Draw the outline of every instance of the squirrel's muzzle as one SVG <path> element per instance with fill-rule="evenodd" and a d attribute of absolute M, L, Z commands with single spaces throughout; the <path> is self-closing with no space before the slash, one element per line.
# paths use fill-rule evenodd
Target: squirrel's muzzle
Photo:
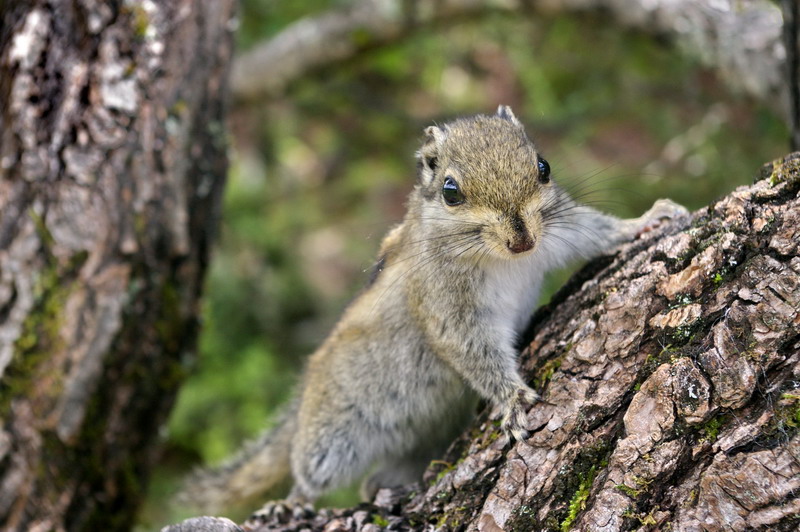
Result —
<path fill-rule="evenodd" d="M 507 246 L 510 251 L 515 254 L 522 253 L 530 250 L 534 247 L 534 242 L 530 235 L 526 234 L 524 238 L 516 238 L 507 242 Z"/>
<path fill-rule="evenodd" d="M 513 230 L 513 237 L 506 242 L 507 247 L 512 253 L 517 254 L 531 250 L 534 246 L 534 240 L 531 235 L 529 230 L 522 218 L 517 214 L 510 219 Z"/>

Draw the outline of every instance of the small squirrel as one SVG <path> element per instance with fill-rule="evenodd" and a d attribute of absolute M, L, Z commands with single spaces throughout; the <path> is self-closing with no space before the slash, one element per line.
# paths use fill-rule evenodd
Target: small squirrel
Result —
<path fill-rule="evenodd" d="M 370 498 L 377 489 L 416 481 L 430 460 L 438 457 L 470 418 L 478 396 L 489 401 L 501 415 L 501 429 L 516 440 L 526 439 L 526 407 L 541 399 L 524 381 L 518 369 L 515 342 L 532 314 L 545 273 L 576 257 L 594 257 L 656 225 L 659 219 L 679 215 L 686 210 L 667 200 L 659 200 L 643 217 L 624 221 L 575 202 L 551 180 L 550 164 L 540 155 L 509 107 L 501 105 L 495 116 L 480 115 L 425 129 L 425 140 L 418 152 L 418 181 L 410 195 L 405 219 L 384 238 L 370 281 L 345 312 L 323 344 L 311 355 L 296 396 L 274 427 L 219 470 L 198 473 L 186 486 L 187 499 L 208 512 L 254 498 L 290 476 L 294 484 L 286 502 L 308 504 L 322 493 L 356 479 L 374 467 L 374 471 L 362 486 L 362 496 Z"/>

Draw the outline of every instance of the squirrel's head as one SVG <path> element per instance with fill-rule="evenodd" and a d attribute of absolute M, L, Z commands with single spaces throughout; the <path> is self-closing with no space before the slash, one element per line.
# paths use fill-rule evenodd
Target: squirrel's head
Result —
<path fill-rule="evenodd" d="M 460 119 L 443 126 L 432 126 L 425 129 L 426 139 L 417 154 L 419 173 L 416 191 L 420 200 L 420 224 L 436 229 L 432 232 L 451 235 L 451 246 L 448 251 L 466 256 L 478 253 L 503 258 L 524 256 L 532 252 L 541 239 L 543 227 L 541 209 L 552 194 L 549 165 L 539 154 L 509 107 L 500 105 L 496 115 Z"/>

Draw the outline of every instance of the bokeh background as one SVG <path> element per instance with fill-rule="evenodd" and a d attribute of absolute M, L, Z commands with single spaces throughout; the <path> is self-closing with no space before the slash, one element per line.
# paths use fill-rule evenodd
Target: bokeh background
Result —
<path fill-rule="evenodd" d="M 165 434 L 167 449 L 151 486 L 151 496 L 141 516 L 140 530 L 154 530 L 185 515 L 165 504 L 185 474 L 199 463 L 218 463 L 267 427 L 276 409 L 287 398 L 307 356 L 320 343 L 346 303 L 366 280 L 382 235 L 403 216 L 405 198 L 415 179 L 414 153 L 425 126 L 463 115 L 494 112 L 499 103 L 510 104 L 554 170 L 555 179 L 609 212 L 625 217 L 641 214 L 658 197 L 669 197 L 694 210 L 754 178 L 761 164 L 786 153 L 788 133 L 781 119 L 743 95 L 730 92 L 711 71 L 677 51 L 675 45 L 617 27 L 604 18 L 574 15 L 536 19 L 498 14 L 424 30 L 403 43 L 376 50 L 298 82 L 282 97 L 230 108 L 231 165 L 220 236 L 207 280 L 199 361 L 181 392 Z M 348 2 L 344 0 L 242 0 L 237 38 L 240 52 L 268 38 L 298 19 Z M 345 504 L 357 501 L 354 490 L 340 490 L 322 504 Z M 551 278 L 545 300 L 570 272 L 561 272 Z"/>

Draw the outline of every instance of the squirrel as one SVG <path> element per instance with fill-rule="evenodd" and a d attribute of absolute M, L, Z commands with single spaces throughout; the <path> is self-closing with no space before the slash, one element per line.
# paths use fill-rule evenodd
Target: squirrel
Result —
<path fill-rule="evenodd" d="M 360 490 L 367 501 L 381 487 L 393 487 L 418 480 L 429 461 L 438 457 L 469 420 L 479 397 L 491 403 L 500 414 L 502 431 L 518 441 L 526 439 L 526 407 L 540 401 L 539 395 L 525 382 L 518 368 L 515 342 L 533 313 L 545 273 L 577 257 L 592 258 L 658 224 L 660 219 L 684 214 L 685 209 L 668 200 L 660 200 L 641 218 L 622 220 L 577 203 L 552 181 L 549 163 L 540 155 L 509 106 L 500 106 L 495 115 L 480 115 L 425 129 L 425 140 L 417 154 L 418 174 L 403 221 L 384 238 L 369 283 L 346 309 L 326 340 L 310 357 L 296 395 L 274 427 L 219 469 L 199 473 L 187 483 L 185 499 L 209 512 L 254 498 L 290 477 L 293 485 L 286 502 L 307 505 L 327 491 L 346 484 L 374 468 Z"/>

